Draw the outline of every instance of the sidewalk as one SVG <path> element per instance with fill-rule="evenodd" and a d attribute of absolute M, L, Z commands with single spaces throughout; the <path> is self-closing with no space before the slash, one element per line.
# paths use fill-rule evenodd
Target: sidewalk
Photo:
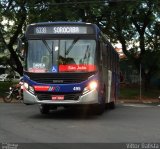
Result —
<path fill-rule="evenodd" d="M 137 104 L 135 103 L 139 104 L 141 103 L 144 104 L 142 103 L 147 104 L 160 104 L 160 99 L 140 99 L 142 100 L 136 99 L 119 99 L 118 98 L 117 103 L 132 103 Z"/>

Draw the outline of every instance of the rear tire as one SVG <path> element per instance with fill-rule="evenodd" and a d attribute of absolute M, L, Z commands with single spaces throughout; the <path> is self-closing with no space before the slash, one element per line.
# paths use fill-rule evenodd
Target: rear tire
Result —
<path fill-rule="evenodd" d="M 43 114 L 49 114 L 50 109 L 49 105 L 40 105 L 39 110 L 40 108 L 40 113 Z"/>
<path fill-rule="evenodd" d="M 115 109 L 115 102 L 114 101 L 109 103 L 108 102 L 109 108 L 110 109 Z"/>
<path fill-rule="evenodd" d="M 100 104 L 97 104 L 95 107 L 95 114 L 100 115 L 102 115 L 104 113 L 105 109 L 106 93 L 106 89 L 105 84 L 103 88 L 103 93 L 102 98 Z"/>

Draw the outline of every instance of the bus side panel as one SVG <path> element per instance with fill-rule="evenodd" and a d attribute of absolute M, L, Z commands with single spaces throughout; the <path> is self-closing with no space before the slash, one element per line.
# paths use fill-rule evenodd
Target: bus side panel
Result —
<path fill-rule="evenodd" d="M 107 88 L 108 94 L 108 103 L 111 102 L 111 98 L 112 84 L 112 73 L 109 69 L 108 71 L 108 84 Z"/>
<path fill-rule="evenodd" d="M 108 59 L 109 55 L 108 54 L 108 45 L 106 44 L 105 43 L 102 39 L 100 42 L 100 50 L 99 50 L 101 54 L 101 58 L 100 58 L 102 62 L 101 61 L 102 65 L 102 73 L 101 77 L 102 81 L 100 82 L 102 82 L 102 86 L 105 93 L 105 103 L 108 103 L 108 95 L 110 100 L 110 91 L 108 91 L 108 76 L 109 78 L 108 73 Z"/>
<path fill-rule="evenodd" d="M 116 73 L 114 72 L 112 72 L 112 82 L 111 86 L 112 84 L 111 89 L 112 87 L 111 94 L 111 101 L 115 101 L 116 99 Z"/>

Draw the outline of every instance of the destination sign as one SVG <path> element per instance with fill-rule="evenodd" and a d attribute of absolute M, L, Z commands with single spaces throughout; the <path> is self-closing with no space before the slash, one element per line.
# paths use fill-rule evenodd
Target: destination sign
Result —
<path fill-rule="evenodd" d="M 34 28 L 34 34 L 87 34 L 87 27 L 81 26 L 53 26 L 55 27 L 47 26 L 38 26 Z"/>

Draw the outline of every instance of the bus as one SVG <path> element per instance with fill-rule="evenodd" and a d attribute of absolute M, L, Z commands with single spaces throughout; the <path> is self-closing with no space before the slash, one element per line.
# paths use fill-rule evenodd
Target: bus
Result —
<path fill-rule="evenodd" d="M 119 56 L 105 36 L 95 24 L 78 22 L 44 22 L 40 23 L 30 24 L 27 28 L 24 38 L 24 69 L 24 88 L 23 93 L 24 99 L 24 103 L 29 105 L 34 104 L 38 104 L 40 108 L 40 112 L 43 114 L 49 113 L 51 109 L 56 109 L 61 106 L 65 108 L 70 107 L 86 107 L 90 110 L 98 114 L 102 114 L 106 107 L 114 108 L 117 97 L 118 99 L 119 75 Z"/>

